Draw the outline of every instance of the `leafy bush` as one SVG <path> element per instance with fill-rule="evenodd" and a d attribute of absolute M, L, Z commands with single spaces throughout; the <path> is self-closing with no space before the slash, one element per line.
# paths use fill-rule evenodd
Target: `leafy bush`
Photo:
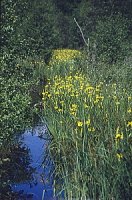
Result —
<path fill-rule="evenodd" d="M 108 17 L 98 21 L 96 26 L 96 30 L 94 34 L 93 34 L 96 41 L 97 46 L 97 50 L 96 51 L 97 55 L 107 62 L 109 63 L 113 63 L 117 61 L 118 60 L 124 60 L 125 56 L 128 54 L 128 50 L 126 46 L 127 32 L 127 25 L 126 20 L 120 15 L 116 15 L 118 16 L 114 16 Z"/>
<path fill-rule="evenodd" d="M 20 59 L 13 60 L 14 56 L 10 54 L 6 53 L 4 53 L 2 58 L 1 61 L 1 74 L 2 72 L 1 81 L 1 111 L 2 109 L 1 116 L 1 124 L 0 143 L 1 146 L 4 143 L 13 139 L 14 134 L 19 132 L 31 124 L 33 110 L 32 112 L 31 108 L 31 98 L 29 94 L 30 93 L 30 89 L 33 83 L 34 83 L 33 78 L 33 72 L 35 65 L 32 64 L 30 60 L 25 60 L 25 61 L 19 58 Z"/>

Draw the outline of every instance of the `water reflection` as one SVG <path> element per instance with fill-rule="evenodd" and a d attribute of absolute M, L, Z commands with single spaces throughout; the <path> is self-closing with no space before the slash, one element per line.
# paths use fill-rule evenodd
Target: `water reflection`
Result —
<path fill-rule="evenodd" d="M 17 145 L 14 145 L 11 149 L 10 156 L 9 154 L 8 159 L 3 162 L 0 170 L 4 173 L 1 173 L 1 184 L 0 199 L 7 200 L 5 199 L 18 200 L 24 200 L 28 199 L 37 200 L 41 200 L 43 196 L 43 200 L 58 199 L 53 196 L 53 169 L 53 165 L 47 153 L 47 147 L 50 140 L 49 136 L 46 133 L 46 126 L 38 126 L 33 129 L 25 131 L 25 132 L 19 139 Z M 46 163 L 45 168 L 42 164 L 45 156 Z M 8 184 L 6 183 L 8 179 Z"/>

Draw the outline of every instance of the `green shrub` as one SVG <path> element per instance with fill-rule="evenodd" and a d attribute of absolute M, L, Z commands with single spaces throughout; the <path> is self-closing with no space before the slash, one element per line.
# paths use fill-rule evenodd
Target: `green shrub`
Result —
<path fill-rule="evenodd" d="M 128 31 L 127 24 L 126 20 L 120 15 L 115 16 L 107 17 L 103 19 L 98 21 L 96 26 L 96 30 L 94 34 L 94 38 L 96 41 L 97 48 L 96 50 L 97 56 L 98 56 L 103 60 L 109 63 L 113 63 L 119 60 L 124 60 L 124 59 L 128 52 L 127 45 L 126 47 L 127 31 Z"/>
<path fill-rule="evenodd" d="M 1 122 L 0 141 L 0 145 L 5 144 L 5 142 L 12 140 L 16 133 L 17 133 L 23 130 L 23 129 L 31 124 L 32 118 L 33 108 L 31 108 L 31 102 L 30 89 L 31 87 L 34 83 L 33 76 L 33 72 L 35 68 L 35 66 L 31 61 L 30 59 L 25 60 L 18 58 L 20 59 L 15 58 L 14 55 L 8 54 L 9 53 L 4 53 L 2 58 L 1 61 L 1 95 L 0 93 L 1 99 Z"/>

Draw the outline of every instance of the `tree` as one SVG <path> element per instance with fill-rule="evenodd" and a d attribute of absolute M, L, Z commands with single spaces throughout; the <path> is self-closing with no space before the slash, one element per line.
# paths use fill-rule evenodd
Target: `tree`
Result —
<path fill-rule="evenodd" d="M 25 25 L 24 23 L 23 33 L 28 41 L 29 41 L 29 47 L 32 51 L 35 54 L 39 56 L 45 57 L 46 60 L 47 58 L 47 56 L 51 49 L 53 49 L 59 47 L 59 30 L 57 22 L 57 12 L 54 4 L 52 0 L 44 0 L 46 1 L 38 0 L 33 0 L 32 3 L 31 8 L 30 6 L 28 16 L 28 20 Z"/>
<path fill-rule="evenodd" d="M 119 15 L 114 15 L 110 17 L 103 18 L 103 19 L 98 21 L 96 26 L 96 30 L 93 34 L 93 36 L 96 42 L 97 48 L 97 55 L 109 63 L 112 63 L 117 61 L 118 60 L 124 60 L 125 56 L 127 55 L 127 51 L 126 46 L 125 44 L 128 36 L 128 29 L 126 20 L 120 15 L 118 14 Z"/>

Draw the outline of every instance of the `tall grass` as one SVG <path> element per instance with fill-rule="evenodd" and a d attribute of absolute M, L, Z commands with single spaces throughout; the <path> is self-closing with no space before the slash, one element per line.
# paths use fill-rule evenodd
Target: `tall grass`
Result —
<path fill-rule="evenodd" d="M 111 78 L 109 81 L 105 79 L 109 69 L 104 70 L 100 68 L 93 70 L 93 66 L 84 66 L 84 61 L 76 63 L 75 59 L 70 59 L 65 62 L 53 62 L 47 69 L 47 73 L 49 77 L 48 83 L 45 87 L 42 94 L 43 96 L 42 100 L 44 108 L 43 113 L 44 118 L 48 121 L 48 125 L 51 133 L 53 135 L 53 139 L 50 145 L 50 152 L 53 157 L 56 168 L 56 176 L 63 180 L 63 184 L 61 184 L 59 190 L 64 190 L 65 199 L 130 199 L 131 195 L 130 193 L 131 181 L 130 168 L 131 138 L 131 129 L 132 125 L 131 116 L 131 100 L 130 85 L 125 83 L 125 88 L 118 76 L 114 78 L 113 74 L 109 72 L 109 77 L 111 74 Z M 125 80 L 125 75 L 121 75 Z"/>

